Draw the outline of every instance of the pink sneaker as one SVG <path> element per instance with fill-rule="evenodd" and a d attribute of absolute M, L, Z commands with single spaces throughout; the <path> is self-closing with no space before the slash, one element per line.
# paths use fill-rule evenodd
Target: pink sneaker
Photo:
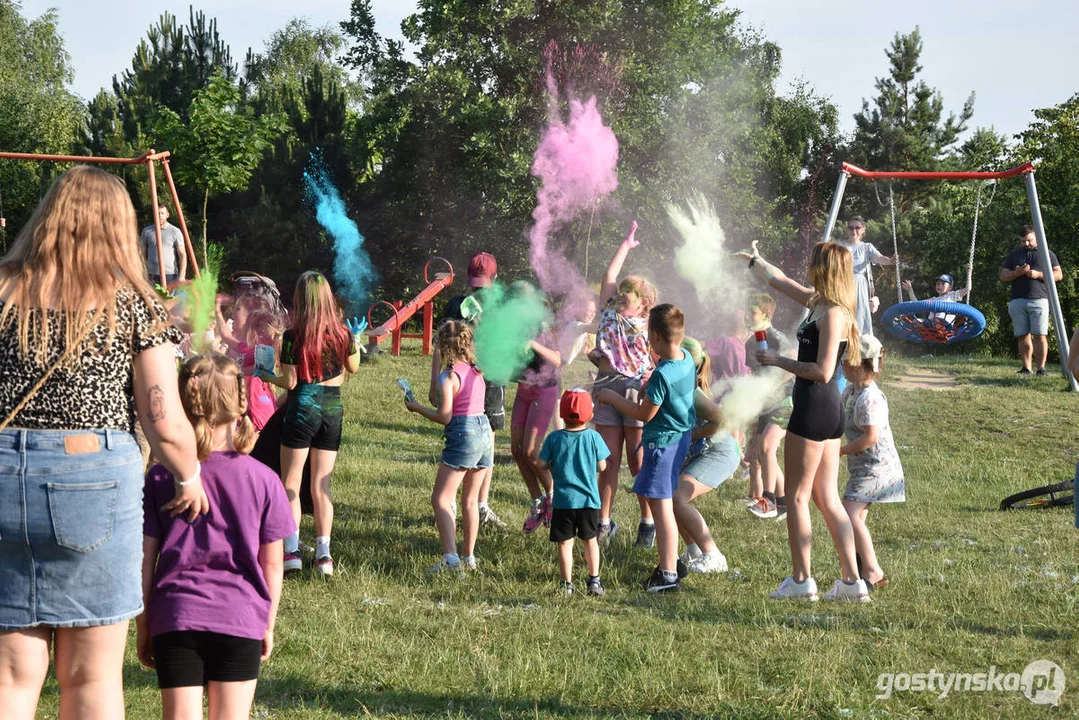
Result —
<path fill-rule="evenodd" d="M 528 516 L 523 523 L 523 532 L 530 534 L 534 532 L 543 522 L 544 517 L 543 512 L 543 500 L 538 501 L 534 501 L 531 505 Z"/>
<path fill-rule="evenodd" d="M 543 509 L 543 513 L 542 518 L 544 527 L 549 528 L 550 526 L 553 514 L 553 498 L 550 496 L 544 496 L 542 501 Z"/>

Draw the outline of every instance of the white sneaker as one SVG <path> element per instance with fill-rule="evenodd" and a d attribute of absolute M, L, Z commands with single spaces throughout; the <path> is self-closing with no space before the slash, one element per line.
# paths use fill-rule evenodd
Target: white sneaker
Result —
<path fill-rule="evenodd" d="M 499 528 L 506 528 L 506 523 L 500 519 L 496 513 L 488 507 L 480 507 L 479 512 L 479 521 L 481 525 L 490 525 Z"/>
<path fill-rule="evenodd" d="M 694 550 L 688 549 L 678 558 L 688 566 L 703 555 L 702 551 L 698 547 Z"/>
<path fill-rule="evenodd" d="M 852 584 L 847 584 L 841 580 L 837 580 L 831 589 L 823 594 L 823 599 L 827 601 L 841 603 L 866 603 L 871 602 L 868 589 L 863 579 L 860 578 Z"/>
<path fill-rule="evenodd" d="M 444 558 L 437 563 L 428 568 L 428 573 L 435 574 L 446 571 L 460 573 L 464 570 L 460 559 L 456 559 L 455 561 L 449 561 Z"/>
<path fill-rule="evenodd" d="M 461 564 L 465 569 L 470 570 L 476 570 L 477 566 L 477 558 L 473 555 L 468 556 L 461 557 Z"/>
<path fill-rule="evenodd" d="M 818 589 L 814 579 L 808 578 L 802 582 L 795 582 L 792 577 L 787 577 L 776 590 L 770 593 L 769 597 L 773 599 L 785 599 L 802 600 L 811 602 L 815 602 L 819 600 Z"/>
<path fill-rule="evenodd" d="M 720 573 L 728 571 L 728 565 L 725 556 L 718 550 L 714 552 L 704 553 L 689 563 L 688 568 L 690 572 L 700 574 Z"/>

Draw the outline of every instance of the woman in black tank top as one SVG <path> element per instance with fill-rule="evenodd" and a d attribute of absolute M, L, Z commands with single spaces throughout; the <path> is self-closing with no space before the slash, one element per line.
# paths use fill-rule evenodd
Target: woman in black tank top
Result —
<path fill-rule="evenodd" d="M 758 351 L 757 358 L 762 365 L 774 365 L 795 375 L 793 411 L 787 430 L 784 448 L 788 503 L 787 522 L 793 572 L 770 597 L 816 601 L 819 596 L 810 565 L 811 525 L 808 503 L 811 497 L 824 517 L 839 555 L 843 576 L 823 597 L 840 602 L 868 602 L 868 588 L 858 576 L 852 528 L 838 493 L 839 446 L 844 427 L 842 407 L 835 376 L 839 360 L 845 351 L 852 362 L 858 362 L 859 344 L 855 318 L 855 293 L 850 252 L 836 243 L 825 242 L 813 247 L 807 277 L 811 287 L 801 285 L 761 258 L 754 242 L 752 252 L 737 253 L 773 288 L 810 310 L 807 318 L 798 329 L 798 360 L 787 358 L 771 350 Z"/>

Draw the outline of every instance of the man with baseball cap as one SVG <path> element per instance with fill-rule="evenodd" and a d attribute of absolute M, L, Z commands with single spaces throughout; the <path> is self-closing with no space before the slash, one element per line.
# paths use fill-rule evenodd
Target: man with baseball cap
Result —
<path fill-rule="evenodd" d="M 860 334 L 873 335 L 871 313 L 879 307 L 879 299 L 876 297 L 871 265 L 891 266 L 895 264 L 896 259 L 882 254 L 873 244 L 862 241 L 867 230 L 865 220 L 860 216 L 852 216 L 847 223 L 848 238 L 837 242 L 851 252 L 856 288 L 856 321 Z"/>
<path fill-rule="evenodd" d="M 1047 375 L 1045 366 L 1048 350 L 1049 306 L 1049 293 L 1045 278 L 1046 271 L 1051 272 L 1055 281 L 1062 281 L 1062 270 L 1056 255 L 1052 250 L 1048 250 L 1051 268 L 1044 268 L 1037 247 L 1038 243 L 1034 228 L 1027 225 L 1022 227 L 1019 237 L 1020 245 L 1005 258 L 1000 274 L 1000 280 L 1011 283 L 1011 299 L 1008 307 L 1013 325 L 1013 333 L 1017 340 L 1022 367 L 1017 374 L 1032 375 L 1032 362 L 1036 362 L 1036 375 Z"/>
<path fill-rule="evenodd" d="M 480 252 L 470 258 L 466 272 L 467 292 L 453 297 L 449 300 L 439 324 L 449 320 L 454 320 L 475 323 L 482 305 L 474 296 L 478 291 L 491 285 L 497 277 L 497 264 L 493 254 Z M 504 387 L 487 381 L 485 397 L 485 411 L 493 431 L 505 428 Z M 485 469 L 479 495 L 479 518 L 481 523 L 501 527 L 506 525 L 489 506 L 488 501 L 494 466 Z M 431 379 L 428 398 L 432 404 L 437 406 L 438 376 L 442 369 L 441 356 L 436 345 L 432 353 Z"/>

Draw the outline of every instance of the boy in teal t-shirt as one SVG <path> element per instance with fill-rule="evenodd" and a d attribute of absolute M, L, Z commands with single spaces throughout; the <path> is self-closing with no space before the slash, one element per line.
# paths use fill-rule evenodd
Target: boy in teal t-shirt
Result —
<path fill-rule="evenodd" d="M 673 493 L 691 441 L 691 431 L 696 421 L 694 402 L 696 383 L 696 369 L 691 356 L 680 347 L 684 336 L 684 313 L 674 305 L 664 304 L 652 308 L 649 317 L 649 338 L 659 362 L 648 381 L 638 405 L 608 390 L 597 392 L 597 400 L 613 405 L 624 414 L 644 421 L 642 444 L 644 451 L 643 463 L 634 483 L 633 492 L 647 499 L 655 520 L 659 565 L 643 586 L 650 592 L 662 592 L 680 589 L 680 573 L 677 563 L 678 531 L 673 512 Z"/>
<path fill-rule="evenodd" d="M 584 542 L 584 553 L 588 570 L 587 591 L 589 595 L 603 595 L 605 591 L 599 576 L 600 561 L 598 539 L 600 500 L 597 474 L 603 471 L 610 453 L 600 434 L 585 425 L 594 416 L 590 393 L 577 388 L 564 392 L 560 402 L 560 415 L 567 426 L 548 435 L 540 451 L 538 466 L 542 472 L 550 474 L 554 489 L 550 530 L 550 540 L 559 544 L 559 565 L 562 578 L 562 591 L 572 595 L 573 538 L 578 537 Z"/>

